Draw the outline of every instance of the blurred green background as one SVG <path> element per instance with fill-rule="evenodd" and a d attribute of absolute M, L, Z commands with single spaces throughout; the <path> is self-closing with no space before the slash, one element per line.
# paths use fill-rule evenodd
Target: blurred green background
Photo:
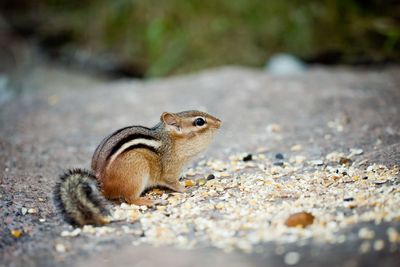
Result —
<path fill-rule="evenodd" d="M 120 71 L 129 76 L 146 77 L 163 76 L 189 72 L 211 67 L 230 64 L 262 67 L 271 55 L 281 52 L 293 54 L 308 63 L 335 64 L 369 64 L 400 61 L 400 1 L 358 0 L 268 0 L 163 0 L 29 0 L 3 1 L 0 5 L 1 14 L 14 31 L 24 38 L 33 42 L 47 55 L 56 59 L 68 57 L 85 56 L 98 60 L 103 59 L 105 66 L 108 60 L 119 66 Z"/>

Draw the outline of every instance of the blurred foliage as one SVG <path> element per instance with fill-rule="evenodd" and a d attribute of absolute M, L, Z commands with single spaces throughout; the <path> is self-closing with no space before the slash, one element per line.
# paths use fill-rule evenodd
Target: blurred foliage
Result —
<path fill-rule="evenodd" d="M 197 70 L 208 67 L 229 64 L 240 64 L 252 66 L 262 66 L 271 54 L 282 52 L 288 52 L 310 62 L 357 64 L 400 60 L 400 5 L 398 1 L 360 0 L 293 0 L 289 1 L 275 0 L 157 0 L 82 0 L 78 1 L 66 0 L 26 0 L 7 7 L 31 25 L 35 25 L 35 34 L 52 45 L 56 44 L 60 48 L 71 47 L 99 55 L 107 54 L 138 68 L 147 76 L 161 76 Z"/>

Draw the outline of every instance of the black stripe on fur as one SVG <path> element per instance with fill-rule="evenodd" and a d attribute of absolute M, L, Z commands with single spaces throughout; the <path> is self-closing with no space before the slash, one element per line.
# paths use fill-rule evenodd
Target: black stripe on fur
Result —
<path fill-rule="evenodd" d="M 148 149 L 153 152 L 156 153 L 157 153 L 157 150 L 153 147 L 143 144 L 135 144 L 137 145 L 133 145 L 126 148 L 122 153 L 124 153 L 131 150 L 140 148 L 144 148 Z"/>
<path fill-rule="evenodd" d="M 107 208 L 109 203 L 107 201 L 102 195 L 98 187 L 97 181 L 95 175 L 91 172 L 87 170 L 81 169 L 71 169 L 62 174 L 59 178 L 59 182 L 55 185 L 53 193 L 53 201 L 57 210 L 61 213 L 65 221 L 69 223 L 69 224 L 82 226 L 76 219 L 71 216 L 69 212 L 66 208 L 65 204 L 62 199 L 61 193 L 61 189 L 64 183 L 69 181 L 67 179 L 79 179 L 79 183 L 75 190 L 79 190 L 80 185 L 84 191 L 86 199 L 90 202 L 100 210 L 100 215 L 107 216 L 109 213 Z M 73 208 L 81 213 L 84 217 L 88 224 L 94 223 L 94 216 L 91 211 L 86 209 L 84 205 L 80 205 L 82 202 L 81 198 L 76 200 L 78 201 L 74 204 Z M 69 202 L 73 203 L 76 196 L 70 196 Z M 93 182 L 96 186 L 96 190 L 94 192 L 90 184 Z"/>
<path fill-rule="evenodd" d="M 118 143 L 114 145 L 114 146 L 110 152 L 107 157 L 107 160 L 111 158 L 113 154 L 114 154 L 125 144 L 135 139 L 141 139 L 139 138 L 150 140 L 156 140 L 158 139 L 154 137 L 149 135 L 139 133 L 135 133 L 127 136 L 118 141 Z M 155 148 L 144 144 L 137 144 L 138 146 L 141 145 L 143 149 L 144 148 L 147 148 L 156 153 L 157 151 Z M 132 145 L 135 146 L 137 145 Z"/>

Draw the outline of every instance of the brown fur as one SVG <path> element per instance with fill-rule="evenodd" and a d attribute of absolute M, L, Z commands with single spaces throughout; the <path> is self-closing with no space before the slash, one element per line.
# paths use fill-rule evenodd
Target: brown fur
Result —
<path fill-rule="evenodd" d="M 97 170 L 98 178 L 102 185 L 102 192 L 109 199 L 120 199 L 131 204 L 150 205 L 156 204 L 154 201 L 140 197 L 143 192 L 148 188 L 156 186 L 165 186 L 175 191 L 182 192 L 186 189 L 179 182 L 179 177 L 184 167 L 195 156 L 207 148 L 212 139 L 214 131 L 219 128 L 220 122 L 217 118 L 202 112 L 191 111 L 172 114 L 174 113 L 163 113 L 161 117 L 161 124 L 153 128 L 151 136 L 157 136 L 163 143 L 159 154 L 144 148 L 136 149 L 127 151 L 117 156 L 114 160 L 103 165 L 103 167 Z M 197 127 L 193 125 L 193 120 L 199 116 L 207 119 L 207 124 L 203 127 Z M 99 153 L 106 153 L 100 150 Z"/>

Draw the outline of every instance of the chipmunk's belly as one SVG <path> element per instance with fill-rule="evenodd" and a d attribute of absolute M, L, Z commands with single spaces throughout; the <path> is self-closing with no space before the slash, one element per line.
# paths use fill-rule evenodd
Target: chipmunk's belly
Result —
<path fill-rule="evenodd" d="M 135 197 L 139 197 L 140 195 L 145 189 L 156 185 L 160 175 L 160 165 L 156 155 L 146 149 L 135 149 L 122 154 L 115 158 L 106 168 L 104 173 L 105 175 L 101 178 L 102 188 L 105 196 L 110 199 L 116 199 L 120 198 L 125 199 Z"/>

